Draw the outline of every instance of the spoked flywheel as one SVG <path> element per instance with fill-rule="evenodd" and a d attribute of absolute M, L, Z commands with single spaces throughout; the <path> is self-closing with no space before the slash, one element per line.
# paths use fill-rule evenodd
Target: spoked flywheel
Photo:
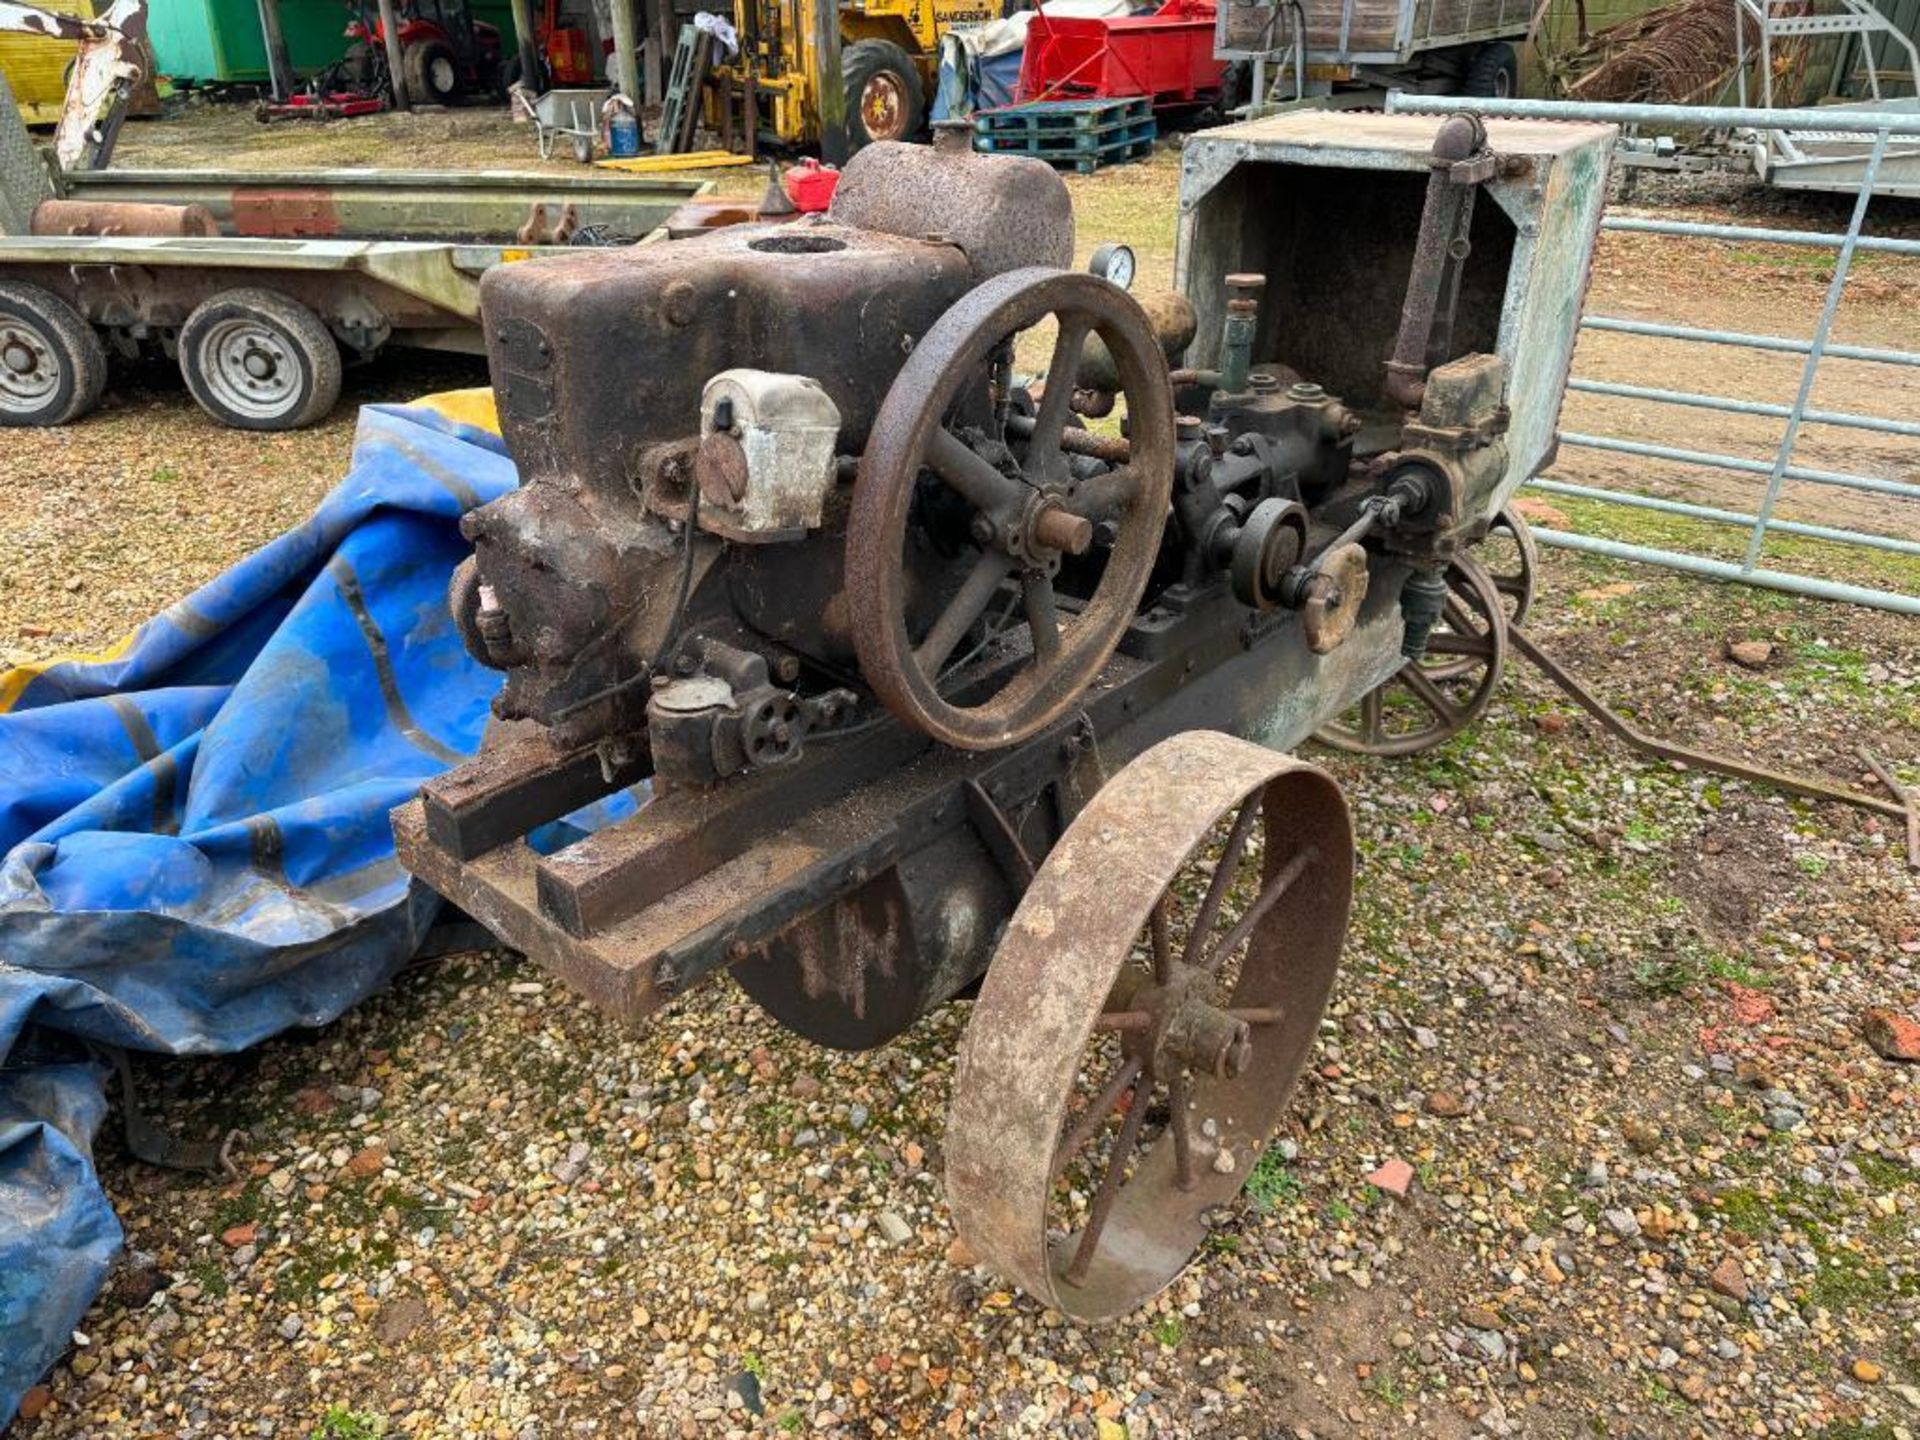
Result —
<path fill-rule="evenodd" d="M 879 410 L 860 467 L 846 539 L 854 642 L 864 677 L 894 714 L 942 742 L 965 749 L 991 749 L 1024 740 L 1067 712 L 1108 658 L 1133 616 L 1161 544 L 1174 470 L 1173 406 L 1166 364 L 1148 318 L 1129 294 L 1092 275 L 1034 268 L 1005 273 L 975 288 L 935 323 L 914 349 Z M 1099 449 L 1070 409 L 1083 350 L 1096 333 L 1113 357 L 1129 427 L 1124 463 L 1096 475 L 1083 457 Z M 1007 377 L 1015 337 L 1050 321 L 1057 329 L 1044 390 L 1034 414 L 1014 413 Z M 1001 666 L 992 682 L 960 690 L 953 681 L 981 646 L 967 642 L 996 610 L 1026 636 L 1024 663 Z M 928 576 L 937 557 L 909 520 L 944 509 L 958 583 L 930 598 Z M 1070 557 L 1074 560 L 1075 594 L 1055 588 Z"/>
<path fill-rule="evenodd" d="M 1314 1038 L 1332 983 L 1348 917 L 1353 857 L 1349 816 L 1337 785 L 1318 768 L 1225 734 L 1195 730 L 1172 737 L 1136 758 L 1098 792 L 1039 868 L 991 961 L 960 1048 L 947 1133 L 948 1195 L 957 1229 L 976 1254 L 1055 1309 L 1087 1321 L 1127 1312 L 1173 1281 L 1252 1171 L 1281 1117 Z"/>
<path fill-rule="evenodd" d="M 1317 741 L 1345 752 L 1400 757 L 1423 751 L 1446 741 L 1475 721 L 1490 704 L 1503 671 L 1506 648 L 1506 608 L 1500 588 L 1478 561 L 1461 554 L 1448 568 L 1445 576 L 1448 592 L 1442 615 L 1429 636 L 1426 654 L 1418 661 L 1407 661 L 1396 673 L 1314 734 Z"/>

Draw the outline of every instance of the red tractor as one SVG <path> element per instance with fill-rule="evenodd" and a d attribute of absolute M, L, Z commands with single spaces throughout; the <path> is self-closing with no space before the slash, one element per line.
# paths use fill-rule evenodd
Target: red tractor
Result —
<path fill-rule="evenodd" d="M 398 12 L 401 61 L 407 94 L 413 102 L 447 104 L 464 95 L 498 93 L 502 71 L 502 38 L 497 26 L 473 19 L 465 0 L 408 0 Z M 347 36 L 372 72 L 379 74 L 385 70 L 384 30 L 377 16 L 363 8 L 346 29 Z M 348 66 L 358 58 L 350 49 Z"/>

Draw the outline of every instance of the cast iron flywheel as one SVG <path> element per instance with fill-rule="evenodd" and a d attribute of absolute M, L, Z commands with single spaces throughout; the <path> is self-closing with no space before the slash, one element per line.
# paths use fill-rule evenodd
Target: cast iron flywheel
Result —
<path fill-rule="evenodd" d="M 1165 360 L 1145 312 L 1126 292 L 1093 275 L 1036 267 L 1005 273 L 978 286 L 940 318 L 915 348 L 885 398 L 861 462 L 846 541 L 853 638 L 864 677 L 893 714 L 934 738 L 961 749 L 986 750 L 1018 743 L 1069 712 L 1110 655 L 1134 614 L 1161 545 L 1174 468 L 1173 402 Z M 1097 449 L 1070 408 L 1082 351 L 1096 333 L 1113 357 L 1129 429 L 1123 462 L 1105 474 L 1087 478 L 1066 447 Z M 968 513 L 962 578 L 935 608 L 918 604 L 909 553 L 926 563 L 910 532 L 926 472 Z M 1004 390 L 1013 341 L 1022 333 L 1051 320 L 1058 327 L 1042 398 L 1032 416 L 1011 414 Z M 1001 665 L 988 680 L 956 675 L 979 646 L 964 648 L 998 600 L 1028 638 L 1021 663 Z M 1053 584 L 1068 556 L 1099 569 L 1090 593 L 1070 601 Z M 989 434 L 959 417 L 1000 415 L 1004 433 Z"/>

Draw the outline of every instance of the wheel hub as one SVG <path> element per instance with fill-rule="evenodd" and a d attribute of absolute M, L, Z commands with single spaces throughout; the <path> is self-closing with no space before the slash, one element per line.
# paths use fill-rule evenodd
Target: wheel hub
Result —
<path fill-rule="evenodd" d="M 10 335 L 3 350 L 0 350 L 0 355 L 9 371 L 16 375 L 25 375 L 31 373 L 36 367 L 37 356 L 30 348 Z"/>
<path fill-rule="evenodd" d="M 1122 1031 L 1122 1053 L 1139 1060 L 1149 1075 L 1163 1078 L 1190 1069 L 1224 1080 L 1238 1079 L 1252 1057 L 1252 1027 L 1224 1007 L 1217 977 L 1198 966 L 1178 965 L 1165 984 L 1154 983 L 1144 972 L 1130 967 L 1109 1002 L 1109 1011 L 1145 1017 L 1137 1028 Z"/>

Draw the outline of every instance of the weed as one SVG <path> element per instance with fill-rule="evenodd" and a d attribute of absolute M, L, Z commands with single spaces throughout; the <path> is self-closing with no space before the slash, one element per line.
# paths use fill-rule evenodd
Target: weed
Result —
<path fill-rule="evenodd" d="M 1304 1192 L 1301 1183 L 1277 1148 L 1270 1148 L 1262 1154 L 1247 1182 L 1246 1193 L 1261 1213 L 1269 1213 L 1279 1205 L 1296 1203 Z"/>
<path fill-rule="evenodd" d="M 791 1407 L 782 1413 L 777 1422 L 778 1427 L 783 1433 L 794 1434 L 801 1432 L 805 1424 L 804 1414 L 796 1407 Z"/>
<path fill-rule="evenodd" d="M 345 1406 L 337 1404 L 329 1407 L 322 1417 L 319 1425 L 310 1433 L 309 1440 L 378 1440 L 387 1433 L 384 1420 L 376 1415 L 352 1410 Z"/>
<path fill-rule="evenodd" d="M 1162 1346 L 1170 1349 L 1177 1348 L 1184 1337 L 1184 1323 L 1177 1314 L 1168 1313 L 1156 1320 L 1150 1331 L 1152 1338 Z"/>
<path fill-rule="evenodd" d="M 763 1383 L 767 1380 L 768 1371 L 764 1357 L 755 1352 L 746 1352 L 741 1358 L 741 1367 L 745 1372 L 754 1376 L 756 1380 Z"/>
<path fill-rule="evenodd" d="M 1825 873 L 1829 866 L 1829 861 L 1823 856 L 1809 852 L 1803 852 L 1795 857 L 1796 868 L 1809 877 L 1817 879 Z"/>

